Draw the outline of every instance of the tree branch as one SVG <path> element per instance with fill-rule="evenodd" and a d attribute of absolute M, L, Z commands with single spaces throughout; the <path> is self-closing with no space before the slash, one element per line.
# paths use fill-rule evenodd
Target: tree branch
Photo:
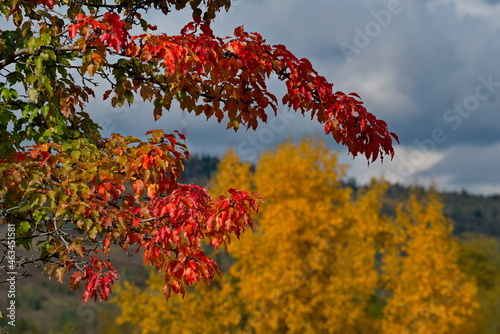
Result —
<path fill-rule="evenodd" d="M 0 63 L 0 70 L 11 64 L 16 61 L 17 58 L 24 55 L 35 55 L 39 54 L 42 50 L 38 50 L 35 52 L 30 52 L 28 48 L 24 48 L 22 49 L 16 50 Z M 75 46 L 65 46 L 58 48 L 57 47 L 54 51 L 57 53 L 62 52 L 74 51 L 78 51 L 82 49 L 78 46 L 74 45 Z"/>

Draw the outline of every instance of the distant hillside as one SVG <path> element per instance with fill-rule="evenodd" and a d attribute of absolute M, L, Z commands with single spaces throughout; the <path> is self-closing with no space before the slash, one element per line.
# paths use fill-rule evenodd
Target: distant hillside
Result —
<path fill-rule="evenodd" d="M 444 192 L 440 193 L 442 199 L 445 205 L 445 214 L 455 222 L 455 234 L 461 234 L 465 232 L 479 232 L 497 237 L 500 237 L 500 195 L 485 196 L 469 194 L 466 190 L 459 192 Z M 216 169 L 219 160 L 217 157 L 206 155 L 194 155 L 186 164 L 185 182 L 206 185 L 212 174 Z M 388 190 L 384 199 L 384 212 L 389 215 L 393 214 L 397 200 L 409 196 L 410 187 L 399 184 L 392 184 Z M 345 185 L 351 187 L 355 191 L 362 187 L 357 185 L 354 179 L 345 180 Z"/>
<path fill-rule="evenodd" d="M 481 232 L 498 237 L 500 237 L 500 195 L 486 196 L 481 196 L 468 194 L 465 190 L 459 193 L 457 192 L 445 193 L 443 194 L 446 212 L 448 216 L 457 222 L 456 229 L 456 233 L 469 232 Z"/>

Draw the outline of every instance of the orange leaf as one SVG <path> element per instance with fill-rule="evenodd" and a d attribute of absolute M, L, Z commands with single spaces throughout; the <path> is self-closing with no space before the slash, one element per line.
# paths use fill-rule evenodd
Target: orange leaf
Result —
<path fill-rule="evenodd" d="M 147 195 L 149 198 L 153 198 L 157 197 L 158 189 L 158 185 L 156 184 L 149 184 L 147 187 Z"/>
<path fill-rule="evenodd" d="M 40 151 L 35 149 L 31 151 L 30 154 L 30 155 L 34 161 L 36 159 L 39 153 L 39 152 Z"/>
<path fill-rule="evenodd" d="M 103 247 L 107 248 L 107 246 L 108 248 L 111 242 L 109 238 L 107 236 L 105 239 L 104 237 L 103 243 Z"/>
<path fill-rule="evenodd" d="M 71 279 L 69 284 L 72 290 L 74 291 L 78 288 L 79 284 L 83 277 L 83 273 L 81 271 L 77 271 L 71 275 Z"/>
<path fill-rule="evenodd" d="M 136 196 L 141 196 L 143 192 L 144 186 L 144 182 L 142 180 L 138 179 L 133 183 L 133 189 Z"/>

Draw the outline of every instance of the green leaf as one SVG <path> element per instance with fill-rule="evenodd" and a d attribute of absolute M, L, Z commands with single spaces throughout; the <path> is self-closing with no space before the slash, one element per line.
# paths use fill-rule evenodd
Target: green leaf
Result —
<path fill-rule="evenodd" d="M 71 153 L 71 157 L 75 159 L 76 160 L 78 160 L 80 157 L 80 153 L 81 155 L 80 151 L 72 151 Z"/>
<path fill-rule="evenodd" d="M 30 230 L 31 226 L 28 222 L 24 221 L 25 222 L 21 222 L 19 226 L 18 231 L 19 234 L 23 234 L 28 231 Z"/>
<path fill-rule="evenodd" d="M 12 94 L 11 93 L 10 89 L 2 89 L 1 95 L 4 101 L 8 101 L 10 98 Z"/>
<path fill-rule="evenodd" d="M 121 166 L 123 166 L 127 163 L 128 159 L 127 156 L 123 155 L 122 156 L 118 156 L 116 159 L 117 163 Z"/>
<path fill-rule="evenodd" d="M 64 130 L 63 129 L 60 125 L 56 125 L 55 127 L 54 125 L 53 132 L 58 135 L 62 135 L 64 134 Z"/>
<path fill-rule="evenodd" d="M 31 248 L 31 246 L 28 238 L 22 238 L 24 239 L 19 239 L 18 246 L 22 246 L 26 249 L 25 250 L 29 251 Z"/>
<path fill-rule="evenodd" d="M 34 52 L 36 47 L 37 47 L 36 44 L 37 39 L 33 36 L 31 36 L 27 43 L 27 46 L 30 53 Z"/>
<path fill-rule="evenodd" d="M 43 76 L 41 79 L 42 83 L 45 87 L 46 88 L 49 95 L 52 95 L 53 93 L 53 88 L 51 84 L 50 79 L 48 76 Z"/>
<path fill-rule="evenodd" d="M 37 223 L 38 222 L 39 222 L 45 218 L 45 213 L 43 211 L 39 210 L 38 210 L 33 213 L 33 217 Z"/>
<path fill-rule="evenodd" d="M 49 190 L 49 192 L 48 190 L 46 194 L 54 203 L 56 195 L 56 191 L 54 190 Z"/>
<path fill-rule="evenodd" d="M 39 76 L 41 75 L 43 70 L 44 70 L 43 62 L 43 58 L 40 56 L 37 57 L 36 56 L 34 61 L 35 65 L 35 73 L 38 77 Z"/>
<path fill-rule="evenodd" d="M 93 221 L 90 219 L 86 219 L 84 223 L 84 226 L 85 230 L 90 230 L 91 228 L 92 226 L 93 228 Z"/>
<path fill-rule="evenodd" d="M 45 44 L 50 44 L 51 40 L 52 39 L 50 35 L 46 33 L 42 33 L 40 37 L 40 40 Z"/>
<path fill-rule="evenodd" d="M 41 114 L 45 117 L 47 117 L 49 111 L 49 107 L 45 105 L 46 106 L 42 106 L 40 109 Z"/>
<path fill-rule="evenodd" d="M 89 231 L 88 229 L 88 233 L 87 231 L 89 238 L 91 238 L 93 241 L 96 238 L 98 231 L 96 227 L 97 226 L 93 226 Z"/>
<path fill-rule="evenodd" d="M 27 80 L 25 80 L 28 85 L 32 85 L 37 81 L 38 81 L 39 78 L 35 76 L 30 76 L 25 79 Z"/>

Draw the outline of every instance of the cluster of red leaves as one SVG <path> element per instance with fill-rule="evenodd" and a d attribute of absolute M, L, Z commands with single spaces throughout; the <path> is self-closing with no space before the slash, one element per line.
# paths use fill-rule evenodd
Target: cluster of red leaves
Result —
<path fill-rule="evenodd" d="M 266 81 L 273 74 L 286 83 L 287 93 L 281 98 L 283 104 L 303 114 L 308 113 L 322 123 L 326 134 L 331 134 L 336 141 L 346 146 L 354 156 L 361 152 L 371 162 L 386 154 L 393 156 L 392 139 L 398 140 L 397 135 L 389 131 L 386 123 L 367 111 L 356 93 L 334 92 L 333 85 L 315 71 L 308 59 L 299 59 L 281 45 L 270 46 L 258 33 L 246 33 L 242 26 L 235 29 L 233 38 L 215 38 L 209 25 L 199 19 L 186 25 L 179 35 L 154 34 L 147 33 L 130 37 L 124 32 L 125 24 L 114 14 L 106 14 L 102 21 L 97 21 L 91 16 L 80 16 L 77 23 L 70 27 L 70 37 L 75 37 L 78 31 L 83 38 L 77 42 L 96 47 L 95 43 L 103 43 L 116 51 L 121 50 L 120 54 L 163 69 L 163 75 L 169 78 L 164 82 L 136 79 L 126 85 L 146 99 L 155 101 L 155 120 L 161 116 L 163 109 L 168 109 L 173 98 L 179 99 L 181 108 L 211 117 L 215 116 L 219 122 L 226 116 L 230 120 L 228 126 L 237 130 L 241 124 L 255 130 L 260 120 L 266 122 L 269 107 L 277 113 L 278 99 L 266 89 Z M 118 85 L 114 92 L 117 96 L 123 94 L 123 85 Z M 102 39 L 102 32 L 109 32 L 113 39 Z M 109 96 L 110 90 L 104 95 Z"/>
<path fill-rule="evenodd" d="M 202 277 L 207 282 L 211 282 L 214 274 L 218 273 L 217 264 L 214 260 L 207 257 L 201 249 L 202 242 L 205 238 L 214 249 L 225 243 L 230 243 L 232 234 L 238 237 L 253 223 L 250 217 L 251 210 L 258 211 L 258 195 L 232 189 L 229 190 L 230 197 L 222 196 L 214 201 L 205 189 L 193 184 L 179 186 L 167 196 L 153 198 L 147 207 L 134 207 L 132 213 L 136 216 L 132 224 L 137 227 L 145 218 L 152 216 L 151 224 L 143 225 L 139 233 L 129 233 L 128 238 L 130 244 L 139 244 L 137 251 L 144 249 L 144 262 L 155 266 L 159 270 L 166 272 L 165 281 L 167 287 L 165 293 L 172 291 L 185 293 L 180 280 L 189 285 L 200 281 Z"/>
<path fill-rule="evenodd" d="M 90 43 L 95 47 L 99 44 L 113 49 L 118 52 L 127 45 L 129 37 L 127 26 L 120 18 L 119 14 L 113 13 L 105 13 L 98 21 L 94 16 L 90 16 L 80 13 L 75 18 L 76 23 L 69 25 L 68 29 L 69 37 L 72 39 L 80 32 L 83 38 L 83 45 Z"/>
<path fill-rule="evenodd" d="M 100 300 L 106 300 L 111 292 L 111 288 L 115 281 L 118 280 L 118 275 L 116 271 L 113 267 L 110 261 L 105 261 L 99 260 L 97 256 L 91 256 L 91 261 L 84 269 L 84 271 L 76 271 L 71 275 L 70 286 L 74 291 L 78 288 L 80 281 L 87 281 L 85 289 L 81 296 L 84 303 L 87 303 L 89 299 Z M 102 272 L 104 268 L 108 268 L 106 272 Z"/>
<path fill-rule="evenodd" d="M 82 296 L 85 302 L 91 299 L 106 300 L 118 275 L 109 261 L 101 260 L 92 254 L 94 249 L 108 255 L 112 244 L 117 244 L 126 250 L 133 245 L 137 245 L 137 252 L 143 249 L 144 261 L 165 273 L 165 297 L 169 297 L 171 292 L 184 293 L 183 283 L 189 285 L 203 280 L 210 282 L 218 271 L 216 262 L 205 255 L 201 248 L 204 240 L 214 247 L 229 243 L 232 235 L 237 237 L 253 223 L 250 216 L 252 210 L 257 211 L 258 195 L 231 189 L 229 195 L 213 200 L 206 190 L 197 185 L 177 183 L 183 170 L 183 159 L 189 156 L 183 143 L 178 141 L 175 135 L 165 135 L 161 130 L 149 131 L 151 138 L 148 142 L 143 142 L 134 137 L 124 137 L 116 135 L 109 139 L 102 150 L 91 149 L 87 143 L 77 141 L 63 145 L 55 144 L 34 145 L 28 152 L 14 154 L 0 165 L 0 189 L 6 203 L 19 202 L 20 198 L 28 197 L 32 199 L 25 211 L 28 216 L 36 212 L 45 212 L 46 222 L 30 232 L 33 238 L 38 234 L 52 234 L 51 256 L 60 262 L 47 269 L 49 276 L 55 275 L 61 283 L 65 271 L 78 270 L 71 275 L 70 285 L 75 290 L 83 280 L 87 283 Z M 69 222 L 80 234 L 86 234 L 85 238 L 59 233 Z M 81 265 L 83 258 L 91 259 L 85 266 Z"/>

